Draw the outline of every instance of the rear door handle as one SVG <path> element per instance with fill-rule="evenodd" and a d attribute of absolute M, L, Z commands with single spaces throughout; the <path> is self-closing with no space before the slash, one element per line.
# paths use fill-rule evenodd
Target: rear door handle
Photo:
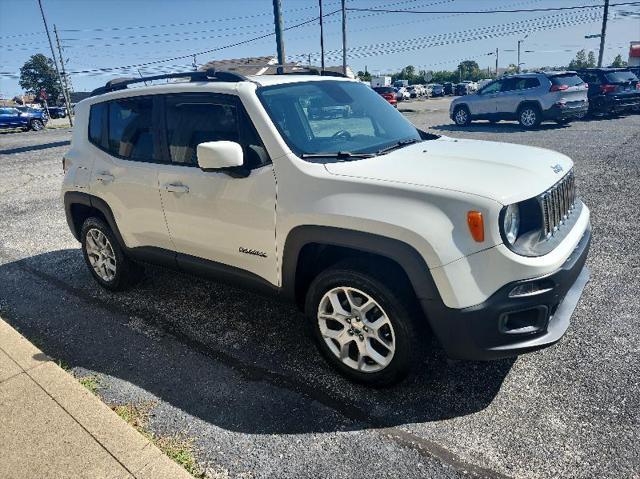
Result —
<path fill-rule="evenodd" d="M 189 191 L 189 187 L 185 185 L 179 184 L 166 184 L 165 187 L 166 191 L 174 193 L 188 193 Z"/>
<path fill-rule="evenodd" d="M 114 176 L 108 173 L 100 173 L 96 175 L 96 180 L 102 182 L 102 183 L 106 183 L 110 182 L 114 180 Z"/>

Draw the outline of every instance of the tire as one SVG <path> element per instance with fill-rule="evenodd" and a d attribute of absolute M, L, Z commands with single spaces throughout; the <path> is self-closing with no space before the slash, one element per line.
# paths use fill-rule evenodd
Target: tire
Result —
<path fill-rule="evenodd" d="M 111 291 L 121 291 L 126 289 L 137 282 L 142 275 L 143 270 L 141 266 L 127 258 L 110 228 L 101 218 L 91 217 L 84 221 L 81 231 L 81 245 L 84 258 L 90 272 L 96 281 L 103 287 Z M 95 253 L 97 248 L 101 251 L 99 255 Z M 104 266 L 96 266 L 96 262 Z"/>
<path fill-rule="evenodd" d="M 471 116 L 469 110 L 466 106 L 462 105 L 456 107 L 453 114 L 454 118 L 454 122 L 459 126 L 468 126 L 471 122 Z"/>
<path fill-rule="evenodd" d="M 356 263 L 346 262 L 324 271 L 313 280 L 306 295 L 305 310 L 310 330 L 318 348 L 327 361 L 342 374 L 353 381 L 374 386 L 388 386 L 401 380 L 411 371 L 418 355 L 417 328 L 412 317 L 416 317 L 413 297 L 406 294 L 407 288 L 393 287 L 386 284 L 374 274 L 364 273 Z M 342 314 L 333 308 L 334 300 L 342 307 Z M 369 305 L 363 313 L 356 306 Z M 398 286 L 402 281 L 389 281 Z M 381 323 L 374 329 L 371 325 Z"/>
<path fill-rule="evenodd" d="M 34 131 L 39 131 L 43 129 L 44 129 L 44 123 L 39 119 L 32 119 L 29 124 L 29 128 Z"/>
<path fill-rule="evenodd" d="M 525 105 L 519 109 L 518 116 L 518 121 L 521 126 L 526 129 L 532 129 L 537 128 L 540 124 L 542 119 L 540 111 L 538 107 L 533 105 Z"/>

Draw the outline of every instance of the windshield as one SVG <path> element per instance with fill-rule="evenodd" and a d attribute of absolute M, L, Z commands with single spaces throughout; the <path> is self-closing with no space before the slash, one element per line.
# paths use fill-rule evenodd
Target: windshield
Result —
<path fill-rule="evenodd" d="M 361 83 L 342 81 L 318 81 L 314 82 L 292 83 L 258 88 L 257 94 L 275 125 L 289 146 L 298 156 L 327 154 L 332 155 L 347 152 L 355 154 L 375 154 L 401 142 L 408 143 L 422 140 L 418 130 L 391 105 L 367 86 Z"/>

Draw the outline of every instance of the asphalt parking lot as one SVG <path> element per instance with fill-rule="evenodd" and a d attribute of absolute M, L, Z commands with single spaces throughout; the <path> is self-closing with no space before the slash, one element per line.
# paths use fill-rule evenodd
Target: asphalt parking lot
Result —
<path fill-rule="evenodd" d="M 523 131 L 514 123 L 479 123 L 461 129 L 448 119 L 448 99 L 404 102 L 398 107 L 416 126 L 449 136 L 519 143 L 557 150 L 574 158 L 580 195 L 592 211 L 593 243 L 588 263 L 592 274 L 565 338 L 554 347 L 518 358 L 485 363 L 448 361 L 435 345 L 424 359 L 419 373 L 393 389 L 375 390 L 355 385 L 337 376 L 318 356 L 303 331 L 301 314 L 291 307 L 237 289 L 150 267 L 142 283 L 127 293 L 111 294 L 99 288 L 88 273 L 77 243 L 68 230 L 59 193 L 62 176 L 61 159 L 70 139 L 69 129 L 0 134 L 0 315 L 46 353 L 69 364 L 76 372 L 96 374 L 100 380 L 99 396 L 108 403 L 154 401 L 150 429 L 159 434 L 183 433 L 194 439 L 199 462 L 207 466 L 211 477 L 325 477 L 329 478 L 398 477 L 640 478 L 640 299 L 640 254 L 637 222 L 640 199 L 640 115 L 572 123 L 566 127 L 548 123 L 536 131 Z"/>

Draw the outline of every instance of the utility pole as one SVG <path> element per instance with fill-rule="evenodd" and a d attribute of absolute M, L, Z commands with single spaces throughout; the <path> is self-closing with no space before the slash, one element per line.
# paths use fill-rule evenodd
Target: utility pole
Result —
<path fill-rule="evenodd" d="M 342 33 L 343 53 L 343 73 L 346 77 L 347 73 L 347 47 L 346 24 L 346 0 L 341 0 L 342 10 Z"/>
<path fill-rule="evenodd" d="M 520 64 L 521 64 L 520 60 L 521 44 L 522 40 L 518 40 L 517 51 L 517 73 L 520 73 Z"/>
<path fill-rule="evenodd" d="M 322 0 L 319 0 L 319 7 L 320 15 L 319 19 L 320 23 L 320 36 L 321 58 L 321 71 L 323 72 L 325 68 L 324 46 L 323 23 L 323 13 Z"/>
<path fill-rule="evenodd" d="M 284 73 L 285 53 L 283 33 L 283 20 L 282 15 L 281 0 L 273 0 L 273 4 L 274 16 L 277 51 L 278 62 L 277 73 L 280 74 Z"/>
<path fill-rule="evenodd" d="M 50 34 L 44 13 L 42 5 L 41 0 L 38 0 L 38 2 L 46 32 L 56 71 L 61 88 L 64 90 L 64 88 L 54 49 Z M 70 125 L 73 126 L 73 123 L 71 117 L 71 112 L 70 105 L 67 104 Z"/>
<path fill-rule="evenodd" d="M 496 78 L 498 78 L 498 50 L 496 47 Z"/>
<path fill-rule="evenodd" d="M 69 89 L 67 81 L 67 77 L 64 64 L 64 59 L 61 48 L 58 34 L 56 25 L 54 23 L 54 32 L 56 40 L 60 61 L 62 72 L 62 78 L 64 83 L 62 86 L 63 90 L 63 94 L 68 115 L 70 126 L 73 127 L 73 121 L 71 117 L 72 116 L 70 96 Z"/>
<path fill-rule="evenodd" d="M 598 62 L 598 67 L 602 67 L 602 65 L 605 43 L 605 39 L 607 23 L 608 18 L 609 0 L 604 0 L 604 9 L 602 27 L 601 31 L 600 44 Z"/>

